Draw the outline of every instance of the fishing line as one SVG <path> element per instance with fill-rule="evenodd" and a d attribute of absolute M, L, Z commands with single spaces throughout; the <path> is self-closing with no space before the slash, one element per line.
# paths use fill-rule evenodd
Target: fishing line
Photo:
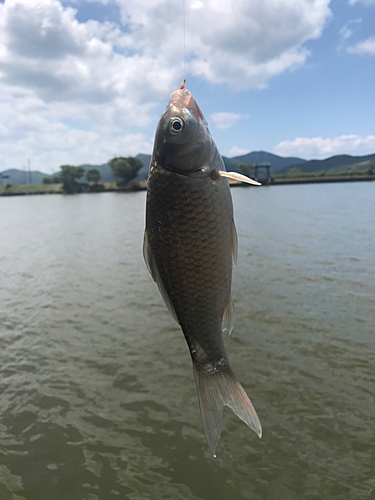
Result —
<path fill-rule="evenodd" d="M 183 20 L 183 65 L 185 80 L 186 78 L 186 24 L 185 5 L 185 0 L 182 0 Z"/>

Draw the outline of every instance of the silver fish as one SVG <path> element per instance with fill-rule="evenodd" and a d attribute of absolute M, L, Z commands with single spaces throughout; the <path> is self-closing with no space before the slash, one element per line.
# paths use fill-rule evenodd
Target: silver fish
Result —
<path fill-rule="evenodd" d="M 234 321 L 234 310 L 231 294 L 232 266 L 237 260 L 237 235 L 233 217 L 233 206 L 227 177 L 233 176 L 225 170 L 224 164 L 201 111 L 189 90 L 182 88 L 172 92 L 168 105 L 157 126 L 153 153 L 151 161 L 147 192 L 146 221 L 143 252 L 146 264 L 172 316 L 181 327 L 187 342 L 192 359 L 203 425 L 210 450 L 214 456 L 221 431 L 222 414 L 224 405 L 230 406 L 233 412 L 261 437 L 262 431 L 260 421 L 252 404 L 230 367 L 222 336 L 223 331 L 231 332 Z"/>

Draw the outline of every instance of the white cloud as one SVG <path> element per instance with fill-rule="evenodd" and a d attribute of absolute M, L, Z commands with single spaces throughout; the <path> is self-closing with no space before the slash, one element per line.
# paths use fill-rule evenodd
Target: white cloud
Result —
<path fill-rule="evenodd" d="M 351 54 L 355 54 L 364 55 L 368 54 L 373 55 L 375 54 L 375 36 L 372 36 L 367 39 L 347 48 L 347 52 Z"/>
<path fill-rule="evenodd" d="M 217 112 L 219 113 L 214 113 L 210 115 L 210 119 L 214 124 L 217 129 L 227 129 L 234 125 L 237 121 L 243 118 L 245 118 L 249 115 L 243 115 L 235 113 L 221 112 Z"/>
<path fill-rule="evenodd" d="M 266 86 L 269 79 L 287 70 L 302 64 L 310 53 L 302 47 L 306 41 L 319 37 L 325 24 L 330 16 L 329 0 L 254 0 L 250 2 L 246 0 L 209 0 L 204 2 L 186 2 L 186 48 L 188 59 L 187 70 L 212 82 L 228 84 L 237 88 L 262 88 Z M 118 0 L 122 13 L 122 21 L 133 27 L 134 46 L 154 55 L 169 54 L 182 67 L 183 44 L 182 17 L 182 3 L 175 0 L 139 0 L 133 3 L 126 0 Z"/>
<path fill-rule="evenodd" d="M 365 155 L 374 153 L 375 149 L 375 135 L 370 135 L 366 137 L 362 137 L 354 135 L 344 135 L 334 138 L 323 138 L 319 137 L 311 138 L 297 138 L 292 141 L 284 141 L 279 143 L 274 149 L 274 153 L 281 156 L 296 156 L 308 159 L 314 158 L 319 159 L 340 154 Z"/>
<path fill-rule="evenodd" d="M 2 48 L 0 57 L 2 80 L 4 84 L 26 88 L 34 92 L 46 101 L 81 101 L 95 103 L 110 102 L 120 94 L 124 99 L 128 95 L 138 103 L 145 98 L 150 102 L 150 90 L 156 99 L 163 95 L 164 85 L 171 85 L 175 74 L 172 70 L 169 79 L 165 73 L 157 78 L 158 60 L 151 61 L 148 57 L 143 58 L 138 54 L 127 55 L 127 51 L 133 50 L 133 42 L 113 24 L 90 21 L 80 24 L 75 17 L 75 10 L 63 7 L 58 0 L 10 0 L 5 4 L 0 6 L 1 20 L 1 29 L 0 41 Z"/>
<path fill-rule="evenodd" d="M 349 0 L 349 5 L 353 5 L 357 3 L 361 3 L 367 6 L 375 5 L 375 0 Z"/>
<path fill-rule="evenodd" d="M 158 78 L 158 61 L 145 58 L 131 52 L 127 33 L 122 33 L 114 24 L 93 22 L 80 23 L 75 19 L 76 10 L 62 7 L 58 0 L 9 0 L 4 4 L 0 4 L 0 170 L 21 167 L 27 157 L 31 157 L 35 168 L 50 172 L 57 169 L 60 163 L 105 162 L 116 154 L 136 154 L 140 152 L 150 152 L 153 141 L 136 127 L 144 128 L 150 123 L 152 110 L 160 97 L 164 97 L 166 88 L 172 88 L 176 79 L 177 70 L 162 71 Z"/>
<path fill-rule="evenodd" d="M 350 38 L 352 34 L 352 31 L 348 26 L 347 24 L 340 29 L 340 36 L 342 39 L 346 39 Z"/>
<path fill-rule="evenodd" d="M 48 172 L 52 172 L 58 170 L 59 165 L 68 164 L 96 163 L 100 164 L 114 157 L 123 155 L 124 151 L 129 155 L 135 155 L 140 152 L 151 153 L 152 141 L 142 133 L 124 134 L 122 128 L 106 127 L 93 127 L 89 129 L 77 129 L 77 123 L 74 127 L 70 127 L 70 119 L 65 120 L 61 118 L 70 114 L 68 109 L 63 113 L 57 109 L 32 98 L 26 98 L 21 101 L 20 99 L 1 106 L 3 122 L 0 127 L 0 134 L 2 138 L 0 145 L 0 165 L 9 165 L 9 167 L 20 168 L 25 164 L 27 158 L 31 158 L 33 168 Z M 57 111 L 59 120 L 54 117 Z M 74 116 L 73 109 L 70 115 Z"/>
<path fill-rule="evenodd" d="M 230 149 L 229 153 L 229 157 L 240 156 L 247 154 L 249 151 L 248 149 L 244 149 L 236 146 L 234 146 Z"/>
<path fill-rule="evenodd" d="M 344 40 L 346 40 L 350 38 L 353 34 L 353 33 L 358 26 L 358 25 L 362 23 L 362 18 L 357 18 L 359 19 L 355 19 L 351 20 L 340 29 L 340 37 Z"/>
<path fill-rule="evenodd" d="M 79 22 L 76 17 L 77 10 L 84 1 L 34 0 L 8 0 L 0 5 L 0 132 L 2 141 L 0 170 L 19 166 L 29 156 L 38 160 L 38 169 L 55 170 L 65 151 L 70 162 L 107 160 L 109 152 L 115 150 L 124 154 L 133 154 L 135 147 L 149 148 L 152 138 L 147 136 L 144 128 L 157 118 L 153 115 L 155 106 L 169 94 L 183 76 L 183 49 L 182 2 L 174 0 L 101 0 L 102 5 L 117 4 L 122 18 L 103 22 L 95 21 Z M 209 0 L 202 2 L 198 1 L 186 2 L 186 44 L 188 72 L 214 83 L 226 84 L 236 88 L 255 89 L 265 88 L 270 78 L 303 64 L 310 53 L 304 47 L 305 42 L 319 37 L 330 15 L 329 0 L 241 0 Z M 227 120 L 222 119 L 221 127 L 238 118 L 227 116 Z"/>

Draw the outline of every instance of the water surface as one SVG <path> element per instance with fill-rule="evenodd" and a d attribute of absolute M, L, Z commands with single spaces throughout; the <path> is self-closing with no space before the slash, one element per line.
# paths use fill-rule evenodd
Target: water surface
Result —
<path fill-rule="evenodd" d="M 0 199 L 0 500 L 107 500 L 112 498 L 182 500 L 241 500 L 359 499 L 375 498 L 375 368 L 375 280 L 374 259 L 375 237 L 375 183 L 341 184 L 283 186 L 232 189 L 240 247 L 238 265 L 234 273 L 233 292 L 236 308 L 236 322 L 232 337 L 225 340 L 232 367 L 251 398 L 264 427 L 262 441 L 227 409 L 224 413 L 223 430 L 215 459 L 209 454 L 202 428 L 190 358 L 181 332 L 168 313 L 144 265 L 141 253 L 144 221 L 145 193 L 35 196 Z"/>

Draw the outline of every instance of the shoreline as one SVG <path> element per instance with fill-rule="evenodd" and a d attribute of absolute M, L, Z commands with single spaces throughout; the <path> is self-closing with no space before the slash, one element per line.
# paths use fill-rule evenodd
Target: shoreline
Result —
<path fill-rule="evenodd" d="M 271 178 L 271 182 L 262 185 L 263 187 L 274 186 L 299 184 L 326 183 L 353 182 L 368 182 L 375 181 L 375 175 L 339 175 L 335 176 L 324 176 L 292 178 Z M 35 190 L 30 189 L 22 191 L 12 191 L 11 189 L 5 190 L 0 192 L 0 197 L 15 196 L 59 194 L 66 194 L 60 189 L 44 189 L 46 190 L 36 188 Z M 119 188 L 111 186 L 104 186 L 104 190 L 98 191 L 103 193 L 108 192 L 117 192 L 122 193 L 127 192 L 143 191 L 147 189 L 147 181 L 139 181 L 135 187 L 134 185 L 129 189 Z M 230 180 L 229 183 L 231 187 L 251 187 L 247 184 Z M 75 193 L 79 195 L 84 193 Z"/>
<path fill-rule="evenodd" d="M 325 176 L 290 178 L 282 178 L 274 179 L 269 185 L 301 184 L 321 183 L 354 182 L 367 182 L 375 180 L 375 175 L 329 175 L 323 175 Z"/>

